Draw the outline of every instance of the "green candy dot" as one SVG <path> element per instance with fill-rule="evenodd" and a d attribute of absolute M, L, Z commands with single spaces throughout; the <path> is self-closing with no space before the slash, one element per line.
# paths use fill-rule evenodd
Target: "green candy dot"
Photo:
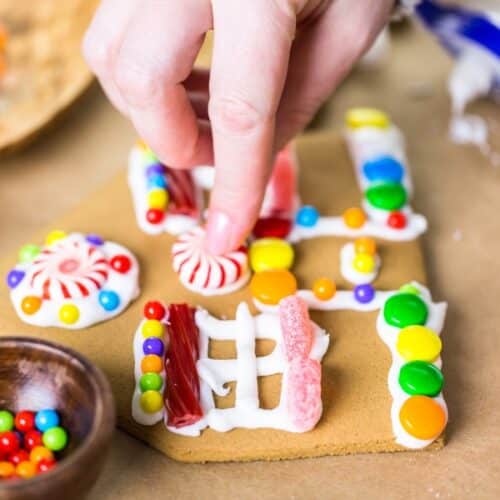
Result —
<path fill-rule="evenodd" d="M 404 392 L 410 395 L 422 395 L 432 397 L 438 395 L 441 391 L 443 386 L 444 380 L 442 373 L 437 367 L 430 363 L 423 361 L 412 361 L 402 366 L 399 375 L 399 383 Z"/>
<path fill-rule="evenodd" d="M 367 200 L 373 207 L 390 211 L 399 209 L 406 203 L 407 197 L 405 189 L 401 184 L 395 183 L 384 183 L 382 184 L 377 184 L 369 187 L 365 194 Z"/>
<path fill-rule="evenodd" d="M 150 390 L 155 391 L 160 391 L 163 384 L 162 378 L 159 374 L 151 372 L 152 373 L 146 373 L 141 376 L 139 383 L 140 388 L 142 393 Z"/>
<path fill-rule="evenodd" d="M 68 440 L 67 433 L 62 427 L 57 426 L 49 429 L 44 432 L 42 438 L 43 443 L 49 450 L 54 451 L 60 451 L 65 448 Z"/>
<path fill-rule="evenodd" d="M 158 163 L 158 158 L 152 150 L 148 148 L 149 149 L 144 150 L 143 153 L 144 160 L 148 165 L 154 163 Z"/>
<path fill-rule="evenodd" d="M 0 412 L 0 432 L 11 431 L 14 427 L 14 419 L 13 415 L 9 411 L 3 410 L 1 411 Z"/>
<path fill-rule="evenodd" d="M 404 293 L 419 295 L 420 295 L 420 290 L 416 287 L 410 283 L 409 283 L 402 285 L 399 290 L 399 292 Z"/>
<path fill-rule="evenodd" d="M 426 305 L 420 297 L 411 293 L 399 293 L 389 298 L 385 303 L 383 312 L 385 321 L 391 325 L 400 328 L 413 325 L 425 325 L 428 314 L 428 309 Z"/>
<path fill-rule="evenodd" d="M 36 245 L 32 244 L 27 244 L 22 247 L 19 252 L 19 259 L 21 263 L 31 263 L 40 252 L 40 248 Z"/>

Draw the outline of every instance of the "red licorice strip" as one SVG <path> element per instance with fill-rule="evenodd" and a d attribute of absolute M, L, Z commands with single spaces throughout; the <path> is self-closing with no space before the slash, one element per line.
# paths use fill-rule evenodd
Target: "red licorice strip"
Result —
<path fill-rule="evenodd" d="M 167 167 L 166 174 L 167 187 L 169 194 L 168 213 L 175 215 L 185 215 L 196 218 L 199 217 L 199 208 L 197 202 L 196 189 L 193 178 L 190 172 L 185 170 L 174 169 Z"/>
<path fill-rule="evenodd" d="M 199 332 L 194 319 L 194 309 L 185 304 L 173 304 L 168 307 L 169 320 L 167 326 L 169 345 L 165 358 L 166 382 L 165 400 L 164 400 L 167 413 L 167 425 L 174 427 L 182 427 L 193 424 L 202 418 L 203 414 L 200 404 L 200 389 L 196 363 L 199 357 L 198 340 Z"/>

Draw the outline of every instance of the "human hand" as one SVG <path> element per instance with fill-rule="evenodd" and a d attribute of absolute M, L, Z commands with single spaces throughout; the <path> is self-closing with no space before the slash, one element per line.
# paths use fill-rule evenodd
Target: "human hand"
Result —
<path fill-rule="evenodd" d="M 305 126 L 319 107 L 372 42 L 387 20 L 395 0 L 103 0 L 84 39 L 84 54 L 112 103 L 132 121 L 139 134 L 165 164 L 179 169 L 205 164 L 216 164 L 216 178 L 211 197 L 207 226 L 207 249 L 219 255 L 238 246 L 251 230 L 258 215 L 271 167 L 273 154 Z M 206 32 L 214 28 L 213 60 L 210 73 L 192 69 Z"/>

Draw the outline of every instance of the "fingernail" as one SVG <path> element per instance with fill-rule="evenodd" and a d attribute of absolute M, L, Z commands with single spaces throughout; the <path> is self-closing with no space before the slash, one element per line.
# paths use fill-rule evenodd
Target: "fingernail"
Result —
<path fill-rule="evenodd" d="M 238 246 L 238 236 L 236 227 L 227 214 L 219 210 L 210 210 L 208 217 L 206 237 L 206 241 L 205 245 L 208 252 L 217 255 L 225 254 L 233 250 Z"/>

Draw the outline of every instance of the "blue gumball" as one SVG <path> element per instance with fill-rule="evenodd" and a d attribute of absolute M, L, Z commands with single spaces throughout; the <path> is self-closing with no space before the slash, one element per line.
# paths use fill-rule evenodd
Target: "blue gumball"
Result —
<path fill-rule="evenodd" d="M 120 299 L 119 295 L 115 292 L 110 290 L 102 290 L 99 294 L 99 302 L 103 309 L 107 311 L 113 311 L 119 307 L 120 303 Z"/>
<path fill-rule="evenodd" d="M 301 226 L 307 227 L 311 227 L 315 226 L 319 218 L 319 214 L 318 210 L 314 207 L 309 205 L 305 205 L 299 210 L 296 215 L 296 223 Z"/>
<path fill-rule="evenodd" d="M 60 419 L 58 414 L 55 410 L 51 409 L 44 409 L 37 412 L 35 416 L 35 425 L 37 429 L 41 432 L 45 432 L 46 430 L 50 429 L 59 425 Z"/>

